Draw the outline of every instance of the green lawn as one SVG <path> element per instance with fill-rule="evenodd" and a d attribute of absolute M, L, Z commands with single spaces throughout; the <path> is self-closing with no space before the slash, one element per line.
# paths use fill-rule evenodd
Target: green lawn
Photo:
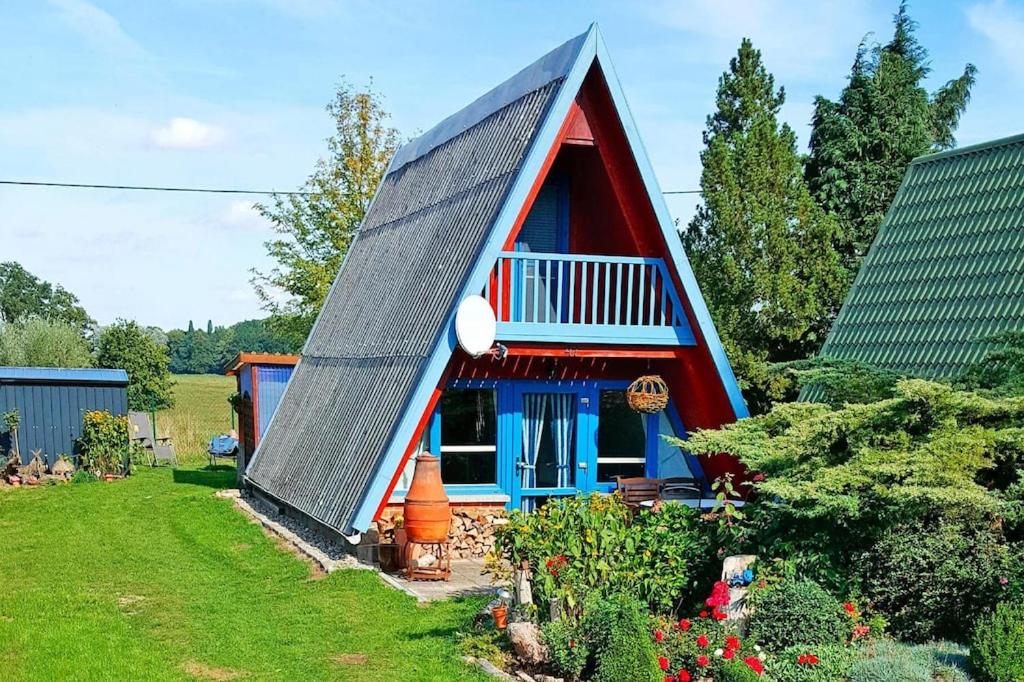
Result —
<path fill-rule="evenodd" d="M 478 599 L 419 607 L 412 599 L 383 585 L 373 572 L 344 570 L 315 580 L 308 565 L 282 549 L 233 508 L 232 501 L 214 497 L 215 489 L 234 484 L 234 468 L 211 470 L 142 469 L 127 480 L 108 483 L 0 490 L 0 678 L 7 680 L 100 679 L 222 679 L 481 680 L 486 678 L 460 663 L 454 635 L 481 605 Z"/>
<path fill-rule="evenodd" d="M 179 463 L 184 466 L 205 464 L 208 460 L 207 449 L 210 438 L 228 431 L 231 427 L 231 408 L 226 399 L 236 390 L 235 377 L 209 374 L 205 375 L 173 375 L 175 403 L 173 408 L 157 413 L 157 429 L 160 436 L 172 436 Z"/>

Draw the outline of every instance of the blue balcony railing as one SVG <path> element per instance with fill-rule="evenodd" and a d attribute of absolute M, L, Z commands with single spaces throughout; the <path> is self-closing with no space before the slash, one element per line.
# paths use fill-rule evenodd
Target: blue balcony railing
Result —
<path fill-rule="evenodd" d="M 686 315 L 664 261 L 658 258 L 517 252 L 505 252 L 500 255 L 484 294 L 494 307 L 498 323 L 497 334 L 499 341 L 568 341 L 594 343 L 615 343 L 693 345 L 694 339 Z"/>

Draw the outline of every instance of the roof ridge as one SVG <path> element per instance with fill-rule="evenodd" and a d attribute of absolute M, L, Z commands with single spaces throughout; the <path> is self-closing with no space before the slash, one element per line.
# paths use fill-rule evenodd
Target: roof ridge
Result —
<path fill-rule="evenodd" d="M 596 30 L 596 24 L 591 24 L 586 31 L 561 44 L 498 85 L 492 88 L 466 106 L 447 117 L 424 133 L 406 143 L 396 151 L 392 161 L 391 173 L 397 170 L 464 132 L 489 116 L 527 94 L 541 88 L 551 82 L 564 77 L 576 60 L 589 35 Z"/>
<path fill-rule="evenodd" d="M 911 162 L 911 165 L 918 165 L 946 159 L 952 157 L 1009 145 L 1017 143 L 1024 142 L 1024 133 L 1020 133 L 1013 135 L 1004 137 L 942 151 L 924 154 L 914 158 Z"/>

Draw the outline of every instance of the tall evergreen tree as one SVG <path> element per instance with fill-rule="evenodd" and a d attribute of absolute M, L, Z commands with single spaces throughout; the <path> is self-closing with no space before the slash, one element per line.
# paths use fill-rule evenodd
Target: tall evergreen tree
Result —
<path fill-rule="evenodd" d="M 835 223 L 816 205 L 805 183 L 794 132 L 788 125 L 778 123 L 778 112 L 785 99 L 784 90 L 776 87 L 750 40 L 745 39 L 719 81 L 716 112 L 707 118 L 701 185 L 704 200 L 682 238 L 729 358 L 755 404 L 767 363 L 805 357 L 818 349 L 840 303 L 839 296 L 847 276 L 834 249 Z"/>
<path fill-rule="evenodd" d="M 839 220 L 841 234 L 839 247 L 847 266 L 854 273 L 871 244 L 899 186 L 908 164 L 915 156 L 955 146 L 954 132 L 969 100 L 976 73 L 975 67 L 967 63 L 962 74 L 929 95 L 922 84 L 930 72 L 927 51 L 914 36 L 916 26 L 903 2 L 894 18 L 894 35 L 888 44 L 870 47 L 863 41 L 857 52 L 848 82 L 837 102 L 820 95 L 816 99 L 806 176 L 810 187 L 819 204 Z"/>
<path fill-rule="evenodd" d="M 290 339 L 292 345 L 302 346 L 334 279 L 356 230 L 360 224 L 399 141 L 398 131 L 387 125 L 389 116 L 379 95 L 371 87 L 359 92 L 343 82 L 327 110 L 334 120 L 335 132 L 327 141 L 329 155 L 319 161 L 302 188 L 309 194 L 274 197 L 272 205 L 257 205 L 258 209 L 273 225 L 280 237 L 265 243 L 268 254 L 277 264 L 268 272 L 253 271 L 252 284 L 271 316 L 269 323 L 272 331 Z"/>

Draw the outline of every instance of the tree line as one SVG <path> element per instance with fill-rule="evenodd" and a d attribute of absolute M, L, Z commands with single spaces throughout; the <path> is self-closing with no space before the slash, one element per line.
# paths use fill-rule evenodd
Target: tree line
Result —
<path fill-rule="evenodd" d="M 220 373 L 228 361 L 241 351 L 278 353 L 297 352 L 294 344 L 271 331 L 263 320 L 247 320 L 228 326 L 215 326 L 208 320 L 206 331 L 196 330 L 190 320 L 186 330 L 175 329 L 165 332 L 156 326 L 142 326 L 133 321 L 119 320 L 108 326 L 100 326 L 87 313 L 76 296 L 62 287 L 42 280 L 15 262 L 0 263 L 0 365 L 17 366 L 83 368 L 92 367 L 125 369 L 129 375 L 128 398 L 130 409 L 146 410 L 170 407 L 173 403 L 172 373 Z"/>

